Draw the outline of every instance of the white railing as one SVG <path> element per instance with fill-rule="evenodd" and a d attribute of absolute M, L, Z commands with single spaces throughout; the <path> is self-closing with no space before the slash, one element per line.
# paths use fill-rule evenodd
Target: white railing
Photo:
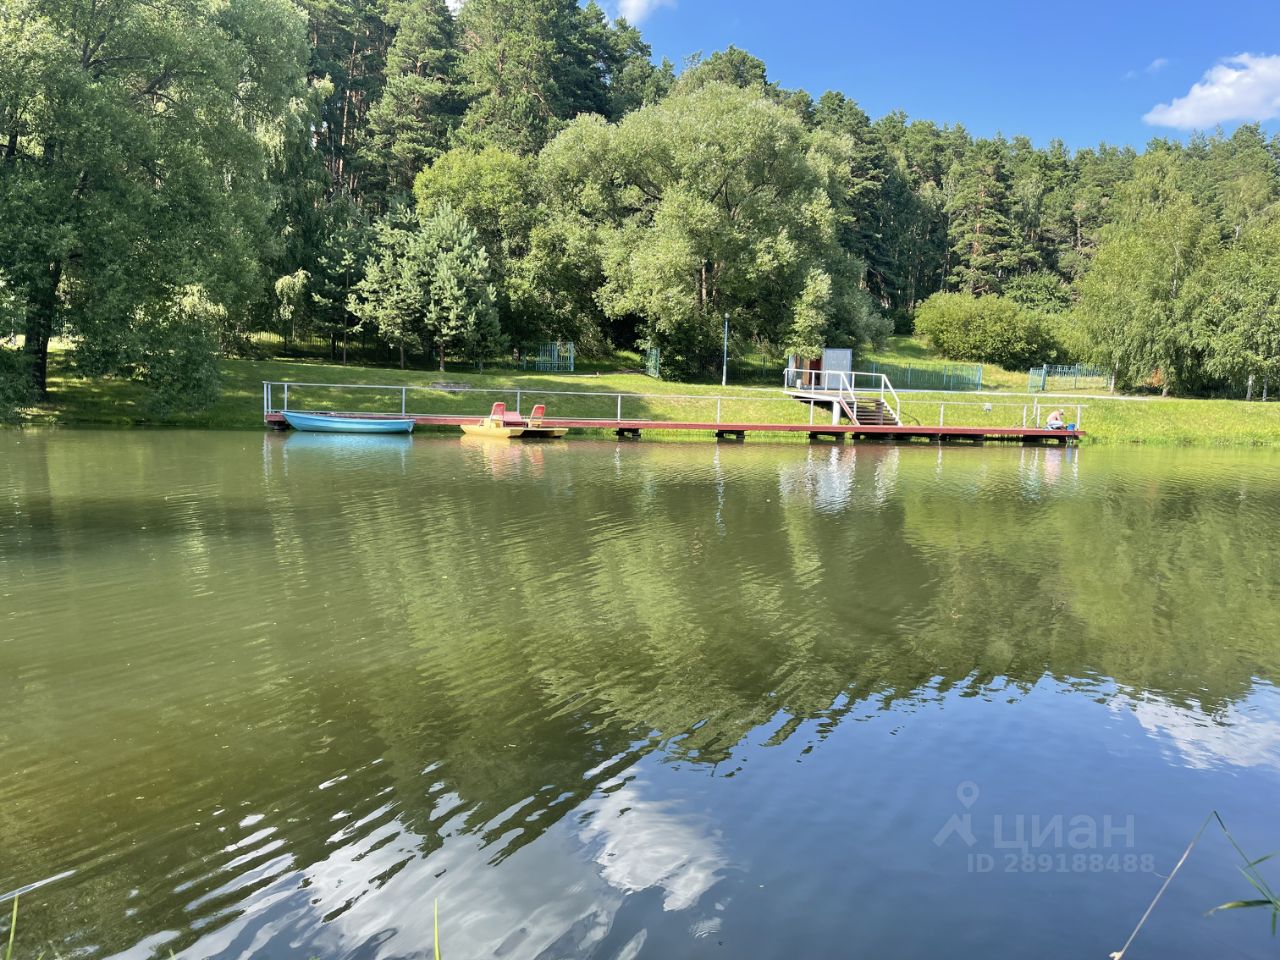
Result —
<path fill-rule="evenodd" d="M 1082 414 L 1089 404 L 1035 403 L 1026 404 L 991 402 L 963 401 L 943 401 L 937 403 L 937 426 L 977 426 L 973 423 L 953 424 L 947 416 L 947 409 L 954 407 L 971 408 L 976 407 L 985 413 L 994 413 L 998 409 L 1012 411 L 1007 419 L 1017 420 L 1019 410 L 1021 414 L 1021 427 L 1038 429 L 1042 429 L 1042 422 L 1052 410 L 1060 409 L 1067 413 L 1075 411 L 1074 425 L 1077 430 L 1082 429 Z M 909 399 L 908 404 L 913 408 L 919 408 L 923 415 L 926 408 L 932 408 L 932 403 L 928 401 L 917 401 Z M 1001 426 L 1016 427 L 1017 423 L 1008 423 Z"/>
<path fill-rule="evenodd" d="M 635 413 L 634 401 L 692 401 L 704 404 L 708 415 L 714 402 L 716 424 L 740 422 L 731 417 L 727 422 L 722 415 L 733 412 L 733 403 L 785 400 L 784 396 L 762 390 L 732 395 L 694 395 L 583 391 L 551 391 L 524 387 L 486 388 L 446 385 L 424 386 L 263 381 L 263 414 L 268 415 L 288 411 L 307 412 L 307 408 L 291 404 L 290 390 L 316 389 L 342 392 L 373 391 L 387 394 L 385 408 L 375 411 L 326 410 L 331 413 L 368 413 L 428 417 L 434 414 L 413 408 L 413 398 L 423 395 L 473 395 L 486 401 L 468 406 L 467 412 L 451 415 L 483 418 L 494 399 L 514 400 L 514 411 L 520 413 L 526 397 L 536 402 L 548 397 L 596 398 L 614 417 L 573 415 L 567 419 L 605 424 L 627 422 L 623 412 Z M 787 370 L 786 374 L 792 391 L 829 392 L 846 401 L 858 394 L 877 395 L 898 423 L 902 424 L 902 401 L 885 375 L 856 372 Z M 1049 410 L 1074 411 L 1077 430 L 1081 428 L 1083 410 L 1088 404 L 936 401 L 937 425 L 953 425 L 947 408 L 968 408 L 969 416 L 960 413 L 961 425 L 978 426 L 984 420 L 1003 420 L 1002 426 L 1040 428 Z M 935 402 L 908 398 L 906 402 L 913 423 L 923 423 L 932 419 Z M 634 420 L 653 420 L 652 414 L 630 417 Z M 814 425 L 812 403 L 809 412 L 809 425 Z M 436 416 L 450 416 L 436 408 Z M 838 422 L 838 404 L 832 412 Z M 792 374 L 803 374 L 805 379 L 792 378 Z M 976 411 L 993 416 L 975 417 Z M 808 383 L 831 385 L 810 387 Z M 632 409 L 624 411 L 624 402 Z"/>
<path fill-rule="evenodd" d="M 883 375 L 879 375 L 882 381 L 881 386 L 881 403 L 886 404 L 885 395 L 887 394 L 892 397 L 893 403 L 892 408 L 894 415 L 895 422 L 901 423 L 900 414 L 901 403 L 897 393 L 887 376 Z"/>
<path fill-rule="evenodd" d="M 421 417 L 442 416 L 485 417 L 489 412 L 489 406 L 477 405 L 472 412 L 452 414 L 430 413 L 411 409 L 410 394 L 486 395 L 495 399 L 515 397 L 514 412 L 519 414 L 526 395 L 538 400 L 547 397 L 596 398 L 612 401 L 609 406 L 615 413 L 614 417 L 590 417 L 574 415 L 562 419 L 596 422 L 603 424 L 653 420 L 648 416 L 624 417 L 624 401 L 695 401 L 715 405 L 715 424 L 723 423 L 724 403 L 758 402 L 766 398 L 760 394 L 718 395 L 645 394 L 621 392 L 581 391 L 559 391 L 519 387 L 487 388 L 446 385 L 427 386 L 263 381 L 263 416 L 288 412 L 321 412 L 290 405 L 290 390 L 315 389 L 338 391 L 376 391 L 391 394 L 392 406 L 398 401 L 399 410 L 360 411 L 328 410 L 323 412 L 345 415 L 366 414 Z M 772 399 L 785 400 L 775 394 Z"/>
<path fill-rule="evenodd" d="M 851 409 L 856 411 L 857 394 L 877 396 L 882 408 L 892 412 L 895 422 L 900 422 L 901 401 L 886 374 L 857 371 L 814 370 L 790 367 L 784 371 L 784 389 L 795 391 L 833 392 L 852 404 Z M 833 406 L 833 418 L 837 414 Z"/>

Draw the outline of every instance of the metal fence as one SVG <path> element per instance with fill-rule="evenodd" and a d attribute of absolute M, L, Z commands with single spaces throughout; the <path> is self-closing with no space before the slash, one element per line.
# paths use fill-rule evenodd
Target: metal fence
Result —
<path fill-rule="evenodd" d="M 340 335 L 328 335 L 310 334 L 287 339 L 278 333 L 262 331 L 247 333 L 245 340 L 251 350 L 262 355 L 326 359 L 331 362 L 340 363 L 345 353 L 348 363 L 380 365 L 398 365 L 399 359 L 398 349 L 377 337 L 361 332 L 354 333 L 348 337 L 345 343 Z"/>
<path fill-rule="evenodd" d="M 1101 367 L 1082 364 L 1070 365 L 1046 365 L 1030 368 L 1028 375 L 1028 391 L 1033 392 L 1045 392 L 1061 390 L 1086 389 L 1108 389 L 1111 382 L 1110 373 Z"/>
<path fill-rule="evenodd" d="M 981 364 L 883 363 L 867 360 L 860 363 L 870 372 L 883 374 L 891 379 L 898 388 L 913 390 L 967 391 L 981 390 L 983 381 L 983 368 Z"/>
<path fill-rule="evenodd" d="M 885 363 L 862 359 L 859 364 L 863 372 L 887 376 L 897 388 L 910 390 L 975 391 L 983 387 L 983 366 L 978 364 L 936 363 Z M 788 359 L 784 352 L 745 351 L 731 353 L 728 359 L 728 379 L 736 383 L 775 383 L 787 368 Z M 665 365 L 660 350 L 651 347 L 645 354 L 645 370 L 650 377 L 661 378 L 664 370 L 676 373 L 678 379 L 694 382 L 717 381 L 721 378 L 723 360 L 719 357 L 700 363 L 682 362 L 676 369 Z"/>
<path fill-rule="evenodd" d="M 573 372 L 575 368 L 575 346 L 573 342 L 549 341 L 541 344 L 531 356 L 522 356 L 520 365 L 522 369 L 532 369 L 542 372 Z"/>
<path fill-rule="evenodd" d="M 688 358 L 665 356 L 659 348 L 650 348 L 643 352 L 645 373 L 655 379 L 669 378 L 694 383 L 720 383 L 724 370 L 724 359 L 721 355 L 692 361 Z M 788 357 L 779 350 L 762 350 L 749 347 L 737 349 L 732 346 L 728 359 L 728 382 L 736 384 L 775 384 L 787 365 Z"/>
<path fill-rule="evenodd" d="M 655 379 L 660 379 L 661 375 L 661 352 L 659 348 L 655 347 L 651 347 L 646 351 L 645 358 L 645 371 L 648 376 Z"/>

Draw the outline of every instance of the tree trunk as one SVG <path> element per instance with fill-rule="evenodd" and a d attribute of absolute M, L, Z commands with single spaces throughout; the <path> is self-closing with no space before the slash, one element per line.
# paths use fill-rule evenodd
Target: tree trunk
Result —
<path fill-rule="evenodd" d="M 438 345 L 439 367 L 439 373 L 446 373 L 445 362 L 445 345 L 443 340 L 441 340 Z"/>
<path fill-rule="evenodd" d="M 406 368 L 405 348 L 402 341 L 399 345 L 399 355 L 400 367 L 402 370 Z"/>
<path fill-rule="evenodd" d="M 1246 397 L 1246 401 L 1252 401 L 1253 397 L 1255 378 L 1253 374 L 1250 374 L 1247 379 Z"/>
<path fill-rule="evenodd" d="M 31 369 L 32 383 L 40 400 L 48 399 L 48 354 L 49 342 L 53 331 L 57 304 L 56 299 L 62 271 L 62 262 L 56 259 L 48 269 L 47 281 L 38 292 L 27 321 L 24 350 L 31 359 Z"/>
<path fill-rule="evenodd" d="M 345 323 L 344 324 L 342 351 L 342 363 L 345 367 L 348 362 L 348 335 L 349 331 Z"/>

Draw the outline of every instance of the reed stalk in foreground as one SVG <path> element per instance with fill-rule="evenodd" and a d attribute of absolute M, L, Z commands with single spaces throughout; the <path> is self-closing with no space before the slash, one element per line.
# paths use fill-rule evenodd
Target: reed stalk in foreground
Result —
<path fill-rule="evenodd" d="M 12 960 L 15 939 L 18 907 L 18 902 L 19 898 L 15 894 L 7 948 L 5 954 L 4 960 Z"/>
<path fill-rule="evenodd" d="M 1230 833 L 1219 813 L 1215 810 L 1206 818 L 1164 882 L 1121 949 L 1110 954 L 1110 960 L 1123 960 L 1124 956 L 1169 886 L 1186 861 L 1209 824 L 1215 820 L 1244 863 L 1240 870 L 1249 881 L 1263 896 L 1257 899 L 1232 901 L 1211 909 L 1208 914 L 1230 909 L 1268 907 L 1272 910 L 1271 925 L 1273 937 L 1277 930 L 1277 920 L 1280 916 L 1280 901 L 1257 869 L 1258 865 L 1277 855 L 1273 853 L 1251 860 Z"/>
<path fill-rule="evenodd" d="M 1252 886 L 1261 894 L 1261 898 L 1232 901 L 1213 908 L 1209 913 L 1224 910 L 1247 908 L 1269 908 L 1271 912 L 1271 926 L 1273 937 L 1277 931 L 1277 922 L 1280 917 L 1280 897 L 1273 891 L 1257 869 L 1258 865 L 1276 856 L 1275 851 L 1255 859 L 1250 859 L 1233 837 L 1216 811 L 1213 815 L 1217 820 L 1222 830 L 1244 863 L 1240 870 Z"/>
<path fill-rule="evenodd" d="M 14 955 L 18 910 L 19 898 L 16 894 L 14 898 L 8 939 L 6 948 L 4 953 L 3 960 L 13 960 Z M 43 960 L 44 952 L 37 956 L 36 960 Z"/>

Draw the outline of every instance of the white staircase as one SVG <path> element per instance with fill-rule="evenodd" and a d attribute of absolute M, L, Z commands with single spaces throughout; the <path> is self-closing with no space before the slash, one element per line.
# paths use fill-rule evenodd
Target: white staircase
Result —
<path fill-rule="evenodd" d="M 784 373 L 784 389 L 787 394 L 811 405 L 831 406 L 831 425 L 838 425 L 843 416 L 852 424 L 861 426 L 900 425 L 900 400 L 888 378 L 883 374 L 862 372 L 811 370 L 789 367 Z"/>

